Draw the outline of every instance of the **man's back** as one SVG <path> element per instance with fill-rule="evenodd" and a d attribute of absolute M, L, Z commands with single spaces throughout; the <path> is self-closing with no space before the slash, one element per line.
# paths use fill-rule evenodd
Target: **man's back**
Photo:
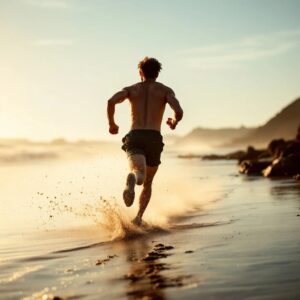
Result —
<path fill-rule="evenodd" d="M 166 86 L 158 82 L 154 81 L 145 81 L 133 85 L 124 89 L 128 92 L 128 98 L 130 102 L 131 106 L 131 116 L 132 120 L 131 129 L 151 129 L 160 131 L 162 119 L 167 101 L 168 94 L 172 93 L 172 90 Z"/>

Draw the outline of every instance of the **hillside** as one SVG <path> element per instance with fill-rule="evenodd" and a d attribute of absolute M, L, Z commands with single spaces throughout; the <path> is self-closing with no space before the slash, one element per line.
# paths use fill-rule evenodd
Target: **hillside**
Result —
<path fill-rule="evenodd" d="M 183 137 L 178 140 L 178 143 L 182 145 L 197 144 L 208 144 L 214 146 L 220 146 L 229 143 L 238 138 L 248 135 L 254 131 L 254 128 L 248 128 L 244 127 L 236 128 L 225 128 L 215 129 L 198 127 Z"/>
<path fill-rule="evenodd" d="M 193 130 L 185 136 L 181 138 L 175 143 L 180 146 L 184 146 L 204 144 L 214 146 L 235 147 L 248 145 L 265 146 L 273 139 L 283 138 L 286 139 L 294 139 L 300 124 L 300 98 L 298 98 L 287 106 L 262 126 L 254 128 L 248 128 L 244 127 L 236 128 L 223 128 L 217 129 L 198 127 Z"/>
<path fill-rule="evenodd" d="M 252 132 L 243 137 L 235 139 L 233 142 L 234 145 L 252 144 L 255 145 L 267 145 L 272 139 L 276 139 L 280 138 L 289 139 L 295 138 L 297 130 L 300 125 L 300 98 L 298 98 L 282 110 L 272 118 L 265 124 L 257 128 Z"/>

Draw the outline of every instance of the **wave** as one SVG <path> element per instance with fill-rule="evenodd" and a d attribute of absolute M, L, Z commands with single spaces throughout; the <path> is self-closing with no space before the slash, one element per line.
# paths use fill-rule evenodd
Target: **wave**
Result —
<path fill-rule="evenodd" d="M 61 158 L 90 157 L 90 155 L 98 155 L 105 152 L 109 153 L 119 148 L 115 144 L 107 142 L 93 141 L 82 141 L 70 142 L 63 139 L 59 139 L 48 142 L 36 142 L 25 140 L 6 140 L 0 139 L 0 163 L 18 163 L 54 159 Z"/>
<path fill-rule="evenodd" d="M 47 151 L 42 152 L 30 151 L 19 151 L 21 152 L 11 153 L 1 153 L 0 156 L 0 162 L 2 163 L 23 162 L 41 160 L 50 159 L 54 159 L 59 157 L 58 153 Z"/>
<path fill-rule="evenodd" d="M 219 221 L 207 223 L 200 223 L 182 224 L 175 224 L 171 226 L 170 225 L 170 229 L 175 231 L 181 230 L 196 229 L 206 227 L 208 227 L 217 226 L 230 224 L 234 221 L 232 220 L 228 221 Z"/>
<path fill-rule="evenodd" d="M 21 278 L 30 273 L 35 272 L 43 268 L 43 265 L 38 265 L 34 266 L 26 267 L 14 272 L 11 276 L 4 278 L 0 278 L 0 284 L 5 283 L 10 283 L 15 281 Z"/>

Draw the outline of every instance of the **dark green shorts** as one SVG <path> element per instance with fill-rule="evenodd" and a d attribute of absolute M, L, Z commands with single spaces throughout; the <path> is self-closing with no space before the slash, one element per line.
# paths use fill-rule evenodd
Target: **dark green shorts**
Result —
<path fill-rule="evenodd" d="M 138 129 L 132 130 L 122 139 L 123 144 L 122 149 L 126 152 L 128 156 L 136 154 L 141 154 L 145 156 L 147 166 L 153 167 L 157 166 L 161 163 L 160 159 L 163 149 L 164 145 L 162 136 L 159 131 L 146 129 Z"/>

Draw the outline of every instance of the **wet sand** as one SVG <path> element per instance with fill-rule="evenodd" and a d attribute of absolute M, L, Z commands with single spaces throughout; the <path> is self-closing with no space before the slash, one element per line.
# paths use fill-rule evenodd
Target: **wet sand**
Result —
<path fill-rule="evenodd" d="M 30 252 L 30 245 L 24 248 L 29 254 L 23 252 L 18 256 L 1 261 L 0 299 L 243 299 L 300 299 L 300 238 L 299 234 L 300 210 L 300 183 L 292 180 L 270 180 L 261 178 L 236 176 L 237 169 L 235 163 L 222 161 L 214 162 L 204 162 L 197 159 L 191 161 L 179 162 L 174 159 L 168 162 L 178 167 L 183 164 L 186 171 L 190 172 L 190 180 L 199 185 L 200 190 L 196 190 L 197 197 L 211 199 L 206 202 L 193 203 L 191 210 L 169 216 L 167 224 L 151 222 L 151 211 L 155 207 L 149 207 L 149 227 L 143 230 L 132 227 L 124 220 L 120 223 L 126 233 L 112 241 L 101 235 L 96 226 L 86 225 L 77 230 L 55 230 L 43 235 L 39 232 L 31 233 L 31 244 L 41 244 L 40 250 Z M 208 197 L 208 191 L 215 188 L 220 192 L 218 196 Z M 7 243 L 1 250 L 1 256 L 10 251 Z M 165 201 L 166 194 L 161 199 L 158 193 L 153 201 Z M 190 191 L 186 191 L 186 195 L 190 195 Z"/>

